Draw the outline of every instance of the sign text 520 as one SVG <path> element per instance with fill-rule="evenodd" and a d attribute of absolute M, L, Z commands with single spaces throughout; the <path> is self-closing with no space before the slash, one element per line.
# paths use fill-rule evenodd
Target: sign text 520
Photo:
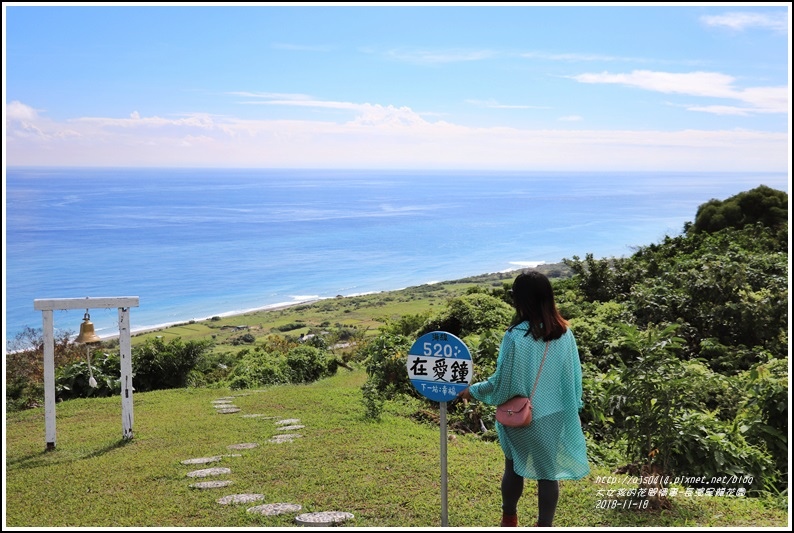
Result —
<path fill-rule="evenodd" d="M 454 347 L 450 344 L 426 342 L 423 345 L 423 355 L 437 357 L 456 357 L 460 355 L 460 350 L 458 347 Z"/>

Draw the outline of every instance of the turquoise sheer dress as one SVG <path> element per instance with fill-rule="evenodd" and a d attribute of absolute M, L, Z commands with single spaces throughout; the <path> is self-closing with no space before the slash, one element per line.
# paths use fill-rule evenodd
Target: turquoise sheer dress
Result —
<path fill-rule="evenodd" d="M 495 422 L 500 445 L 507 459 L 511 459 L 516 473 L 524 478 L 554 480 L 581 479 L 590 472 L 579 412 L 582 407 L 582 370 L 575 338 L 569 328 L 559 339 L 550 341 L 547 354 L 533 399 L 533 420 L 529 426 L 521 428 L 507 427 Z M 526 335 L 529 324 L 525 321 L 506 332 L 502 340 L 494 374 L 486 380 L 469 386 L 472 398 L 490 405 L 498 405 L 517 395 L 530 396 L 546 345 L 545 341 L 534 339 L 531 334 Z"/>

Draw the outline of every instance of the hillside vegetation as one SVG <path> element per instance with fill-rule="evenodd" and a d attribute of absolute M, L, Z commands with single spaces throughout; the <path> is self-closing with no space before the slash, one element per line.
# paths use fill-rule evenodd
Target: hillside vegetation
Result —
<path fill-rule="evenodd" d="M 654 487 L 643 486 L 646 474 L 688 482 L 681 488 L 714 500 L 726 501 L 738 491 L 759 501 L 784 501 L 788 494 L 788 194 L 762 186 L 722 201 L 712 200 L 698 209 L 694 222 L 686 224 L 681 234 L 639 248 L 628 258 L 573 257 L 543 268 L 554 283 L 560 309 L 576 335 L 584 370 L 585 408 L 581 414 L 594 471 L 635 476 L 638 490 L 655 490 L 651 508 L 658 512 L 681 512 L 682 498 L 665 497 L 673 481 Z M 487 377 L 494 370 L 499 340 L 513 313 L 506 292 L 517 272 L 489 275 L 363 296 L 331 299 L 284 309 L 188 323 L 132 337 L 136 393 L 169 389 L 251 391 L 264 387 L 299 386 L 333 379 L 340 374 L 362 375 L 356 403 L 361 417 L 376 425 L 395 416 L 437 427 L 437 405 L 420 397 L 407 378 L 406 355 L 414 339 L 426 332 L 440 330 L 455 334 L 469 346 L 474 362 L 474 382 Z M 104 342 L 92 350 L 92 365 L 99 387 L 89 387 L 85 352 L 68 342 L 70 332 L 61 332 L 56 348 L 58 398 L 108 397 L 119 394 L 117 341 Z M 11 342 L 6 369 L 6 404 L 11 409 L 37 408 L 41 402 L 41 333 L 31 329 Z M 476 402 L 465 405 L 455 402 L 449 406 L 449 428 L 459 436 L 493 446 L 493 408 Z M 480 471 L 498 474 L 498 465 Z"/>

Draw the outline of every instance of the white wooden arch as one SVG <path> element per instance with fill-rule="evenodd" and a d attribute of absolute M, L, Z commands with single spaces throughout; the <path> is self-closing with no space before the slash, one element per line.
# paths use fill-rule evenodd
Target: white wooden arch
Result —
<path fill-rule="evenodd" d="M 129 307 L 139 307 L 139 297 L 105 297 L 95 298 L 87 297 L 85 298 L 53 299 L 34 299 L 34 309 L 42 311 L 43 329 L 43 361 L 45 404 L 45 432 L 46 450 L 52 450 L 56 446 L 54 348 L 54 329 L 53 310 L 89 309 L 94 308 L 118 308 L 122 412 L 122 437 L 129 440 L 133 438 L 133 397 Z"/>

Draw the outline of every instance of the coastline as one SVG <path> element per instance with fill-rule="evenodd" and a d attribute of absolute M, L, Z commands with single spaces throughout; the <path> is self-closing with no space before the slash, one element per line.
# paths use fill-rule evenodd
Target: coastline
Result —
<path fill-rule="evenodd" d="M 255 313 L 278 311 L 289 309 L 303 305 L 311 304 L 325 300 L 341 298 L 352 298 L 365 295 L 381 293 L 398 292 L 414 286 L 395 289 L 369 292 L 346 295 L 338 295 L 334 297 L 313 297 L 292 302 L 285 302 L 257 307 L 212 314 L 201 318 L 194 318 L 149 326 L 131 329 L 131 337 L 154 332 L 181 325 L 211 320 L 216 317 L 229 318 Z M 548 263 L 544 261 L 527 261 L 523 262 L 514 262 L 510 264 L 523 265 L 519 268 L 502 270 L 497 272 L 490 272 L 458 279 L 439 281 L 431 281 L 414 285 L 418 287 L 443 283 L 458 283 L 490 276 L 503 276 L 507 274 L 517 275 L 521 271 L 544 267 L 551 269 L 560 266 L 563 262 Z M 101 341 L 109 341 L 119 339 L 119 334 L 115 333 L 107 336 L 100 335 Z"/>
<path fill-rule="evenodd" d="M 510 262 L 515 265 L 522 265 L 518 268 L 514 268 L 493 272 L 489 272 L 457 279 L 425 282 L 410 286 L 387 290 L 375 291 L 330 297 L 313 297 L 292 302 L 285 302 L 257 307 L 214 314 L 200 318 L 195 318 L 150 326 L 131 329 L 131 336 L 135 336 L 158 331 L 181 325 L 211 320 L 216 317 L 229 318 L 255 313 L 265 313 L 285 310 L 304 305 L 311 304 L 326 300 L 352 298 L 373 294 L 397 292 L 413 287 L 419 287 L 444 283 L 460 283 L 468 281 L 474 281 L 493 276 L 503 277 L 507 275 L 515 276 L 522 271 L 540 269 L 546 273 L 560 267 L 565 268 L 562 261 L 551 263 L 544 261 Z M 119 339 L 117 333 L 106 336 L 100 336 L 103 341 Z"/>
<path fill-rule="evenodd" d="M 251 313 L 275 311 L 283 310 L 302 305 L 314 303 L 328 298 L 314 298 L 307 300 L 302 300 L 294 302 L 275 304 L 261 307 L 215 314 L 202 318 L 197 318 L 181 321 L 177 321 L 151 326 L 146 326 L 139 328 L 132 328 L 130 333 L 131 337 L 157 331 L 184 324 L 207 321 L 215 317 L 222 317 L 227 318 L 245 315 Z M 119 338 L 119 333 L 100 337 L 102 341 L 115 340 Z"/>

